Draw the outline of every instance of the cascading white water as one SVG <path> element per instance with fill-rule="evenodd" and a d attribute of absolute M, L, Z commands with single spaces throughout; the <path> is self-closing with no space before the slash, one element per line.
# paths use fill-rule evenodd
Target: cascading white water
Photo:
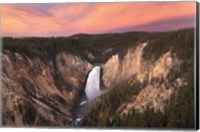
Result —
<path fill-rule="evenodd" d="M 100 88 L 100 66 L 95 66 L 91 71 L 89 74 L 89 75 L 87 79 L 85 90 L 86 95 L 89 101 L 90 100 L 91 100 L 98 96 L 100 96 L 101 93 Z"/>
<path fill-rule="evenodd" d="M 84 110 L 85 107 L 88 102 L 93 100 L 95 98 L 99 96 L 104 93 L 104 92 L 100 90 L 100 66 L 95 66 L 91 71 L 88 76 L 86 84 L 85 91 L 87 98 L 87 100 L 83 100 L 79 103 L 78 110 L 79 110 L 74 121 L 72 122 L 71 126 L 76 126 L 82 119 L 84 115 L 83 111 L 80 110 Z"/>

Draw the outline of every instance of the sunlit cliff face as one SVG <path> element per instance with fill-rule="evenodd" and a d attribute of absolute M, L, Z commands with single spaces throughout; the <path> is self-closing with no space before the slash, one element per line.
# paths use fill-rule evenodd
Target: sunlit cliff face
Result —
<path fill-rule="evenodd" d="M 139 31 L 161 31 L 172 30 L 185 27 L 195 27 L 195 12 L 196 2 L 155 2 L 140 2 L 127 3 L 92 3 L 70 4 L 72 3 L 64 4 L 11 4 L 13 5 L 3 4 L 1 5 L 2 17 L 2 30 L 3 36 L 12 36 L 16 37 L 23 36 L 66 36 L 77 33 L 93 33 L 116 32 L 123 32 L 132 30 Z"/>

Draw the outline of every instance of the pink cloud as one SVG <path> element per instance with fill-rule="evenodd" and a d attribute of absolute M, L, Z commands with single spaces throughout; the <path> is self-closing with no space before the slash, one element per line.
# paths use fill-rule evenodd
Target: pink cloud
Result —
<path fill-rule="evenodd" d="M 60 36 L 71 35 L 77 33 L 100 33 L 112 31 L 116 29 L 120 29 L 123 31 L 124 28 L 131 27 L 141 27 L 153 22 L 158 22 L 163 20 L 167 20 L 179 18 L 185 18 L 186 22 L 189 15 L 195 19 L 195 14 L 196 2 L 169 2 L 165 3 L 157 2 L 132 2 L 128 3 L 91 3 L 69 4 L 28 4 L 26 5 L 22 4 L 2 5 L 2 30 L 4 36 Z M 169 24 L 167 24 L 169 28 L 174 29 L 178 23 L 171 24 L 168 20 Z M 165 29 L 161 24 L 159 30 Z M 182 25 L 188 25 L 183 22 Z"/>

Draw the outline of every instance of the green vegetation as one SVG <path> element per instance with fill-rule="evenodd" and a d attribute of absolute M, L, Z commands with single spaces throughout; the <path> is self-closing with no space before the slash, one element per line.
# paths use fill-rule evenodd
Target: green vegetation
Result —
<path fill-rule="evenodd" d="M 82 49 L 80 45 L 75 41 L 71 39 L 65 38 L 3 38 L 3 51 L 8 50 L 13 51 L 11 52 L 16 52 L 22 55 L 27 56 L 31 58 L 35 58 L 38 57 L 45 61 L 52 60 L 53 60 L 57 53 L 62 52 L 62 51 L 72 53 L 78 56 L 82 56 L 81 51 Z"/>
<path fill-rule="evenodd" d="M 137 82 L 136 81 L 134 86 L 130 86 L 128 85 L 128 81 L 124 81 L 117 84 L 107 93 L 101 96 L 97 101 L 92 104 L 92 108 L 90 108 L 88 113 L 85 117 L 85 118 L 81 124 L 83 126 L 102 126 L 102 127 L 115 125 L 119 126 L 121 124 L 117 110 L 121 104 L 122 105 L 125 102 L 129 100 L 131 96 L 136 95 L 137 95 L 142 88 L 143 86 L 144 88 L 145 84 L 142 85 L 141 83 Z M 113 120 L 114 121 L 109 121 L 109 120 Z M 133 78 L 135 78 L 134 75 Z"/>
<path fill-rule="evenodd" d="M 130 111 L 128 116 L 122 119 L 117 111 L 117 110 L 122 103 L 128 101 L 128 99 L 134 95 L 137 95 L 140 90 L 143 86 L 137 84 L 132 87 L 124 83 L 122 83 L 112 89 L 109 93 L 102 96 L 98 101 L 94 103 L 91 110 L 87 114 L 83 120 L 79 125 L 83 126 L 104 127 L 116 127 L 139 128 L 194 128 L 194 88 L 193 81 L 191 78 L 188 85 L 181 88 L 178 94 L 174 94 L 169 101 L 169 105 L 164 113 L 158 111 L 156 112 L 152 109 L 148 108 L 142 113 L 138 113 L 133 109 Z"/>
<path fill-rule="evenodd" d="M 170 50 L 177 55 L 178 58 L 182 60 L 186 59 L 190 59 L 194 54 L 193 55 L 194 49 L 194 29 L 183 29 L 181 30 L 180 30 L 172 32 L 167 32 L 160 35 L 160 36 L 149 41 L 149 43 L 144 49 L 144 53 L 146 54 L 143 54 L 144 59 L 148 60 L 152 60 L 154 61 L 158 59 L 159 57 L 165 53 Z"/>
<path fill-rule="evenodd" d="M 31 37 L 27 38 L 11 38 L 7 37 L 3 38 L 3 47 L 4 45 L 3 51 L 8 50 L 19 53 L 26 56 L 31 57 L 31 58 L 38 57 L 46 61 L 54 59 L 55 55 L 62 51 L 64 52 L 68 52 L 81 58 L 86 60 L 91 63 L 103 63 L 107 61 L 113 54 L 123 51 L 130 47 L 135 46 L 140 42 L 146 41 L 156 36 L 160 36 L 160 33 L 156 33 L 134 32 L 129 32 L 127 33 L 112 34 L 92 35 L 82 34 L 74 35 L 70 37 L 44 38 Z M 94 58 L 90 58 L 87 54 L 91 54 L 95 57 Z M 109 49 L 113 49 L 109 52 L 104 52 Z"/>
<path fill-rule="evenodd" d="M 193 78 L 187 78 L 189 79 L 188 83 L 189 82 L 187 86 L 181 88 L 177 95 L 175 94 L 171 97 L 170 102 L 169 108 L 167 109 L 166 113 L 167 117 L 166 119 L 167 123 L 167 127 L 174 128 L 194 128 L 195 115 L 194 110 L 194 82 Z"/>
<path fill-rule="evenodd" d="M 95 59 L 90 61 L 93 63 L 103 63 L 107 61 L 112 55 L 117 53 L 126 52 L 126 51 L 128 48 L 137 46 L 137 44 L 141 43 L 158 36 L 163 33 L 156 33 L 138 32 L 128 32 L 124 33 L 120 33 L 96 34 L 96 35 L 80 34 L 69 37 L 76 40 L 82 45 L 85 45 L 95 57 Z M 106 52 L 107 50 L 111 50 L 110 52 Z"/>

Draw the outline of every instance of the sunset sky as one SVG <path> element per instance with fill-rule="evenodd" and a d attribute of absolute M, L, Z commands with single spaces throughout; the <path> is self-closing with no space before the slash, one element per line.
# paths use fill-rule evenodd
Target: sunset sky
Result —
<path fill-rule="evenodd" d="M 1 27 L 3 36 L 23 37 L 24 36 L 68 36 L 73 34 L 82 33 L 91 33 L 89 34 L 98 33 L 120 32 L 135 31 L 165 31 L 178 29 L 186 27 L 195 27 L 195 18 L 196 2 L 132 2 L 130 3 L 85 3 L 77 4 L 79 3 L 57 4 L 2 4 L 1 6 L 2 16 L 1 20 L 2 22 Z"/>

